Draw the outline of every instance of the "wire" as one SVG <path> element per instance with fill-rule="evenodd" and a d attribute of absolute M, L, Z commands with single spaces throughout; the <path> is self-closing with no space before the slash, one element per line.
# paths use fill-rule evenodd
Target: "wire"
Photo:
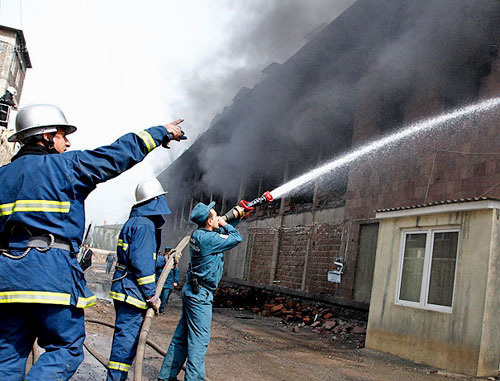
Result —
<path fill-rule="evenodd" d="M 449 150 L 444 149 L 440 149 L 435 151 L 431 171 L 430 173 L 424 200 L 424 204 L 427 200 L 428 193 L 430 187 L 436 161 L 437 155 L 440 152 L 448 153 L 452 153 L 466 155 L 500 155 L 500 152 L 469 152 Z M 499 182 L 482 194 L 480 197 L 483 197 L 498 186 L 500 182 Z"/>
<path fill-rule="evenodd" d="M 424 200 L 424 204 L 426 202 L 428 195 L 429 189 L 430 187 L 433 174 L 436 160 L 438 152 L 435 152 L 433 161 L 431 169 L 431 173 L 430 173 L 428 182 L 425 196 Z"/>
<path fill-rule="evenodd" d="M 461 154 L 472 155 L 500 155 L 500 152 L 483 153 L 477 152 L 469 152 L 457 151 L 441 149 L 436 151 L 437 152 L 444 152 Z"/>

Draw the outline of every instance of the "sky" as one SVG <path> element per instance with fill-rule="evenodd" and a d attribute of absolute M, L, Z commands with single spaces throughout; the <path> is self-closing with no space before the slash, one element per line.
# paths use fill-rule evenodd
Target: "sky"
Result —
<path fill-rule="evenodd" d="M 88 1 L 46 0 L 0 0 L 0 24 L 23 30 L 33 67 L 28 70 L 20 104 L 49 103 L 60 106 L 70 123 L 78 126 L 78 131 L 70 137 L 73 149 L 91 149 L 110 143 L 123 134 L 185 118 L 182 127 L 189 139 L 181 143 L 173 142 L 171 151 L 159 147 L 141 163 L 112 180 L 100 185 L 91 193 L 86 202 L 87 224 L 124 223 L 134 202 L 134 189 L 140 181 L 157 175 L 182 153 L 209 125 L 212 118 L 229 104 L 242 86 L 253 87 L 261 78 L 261 70 L 273 62 L 284 62 L 306 43 L 304 36 L 323 23 L 329 23 L 351 4 L 354 0 L 262 0 L 244 1 L 156 0 L 140 2 L 127 0 Z"/>

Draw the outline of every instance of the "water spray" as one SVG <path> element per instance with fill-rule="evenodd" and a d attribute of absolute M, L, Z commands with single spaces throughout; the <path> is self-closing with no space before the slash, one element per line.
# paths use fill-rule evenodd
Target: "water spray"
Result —
<path fill-rule="evenodd" d="M 255 207 L 273 201 L 273 197 L 270 191 L 266 191 L 262 196 L 258 197 L 251 201 L 240 200 L 240 203 L 228 211 L 222 218 L 227 222 L 229 222 L 241 218 L 245 218 L 249 216 L 255 209 Z"/>
<path fill-rule="evenodd" d="M 500 105 L 500 98 L 493 98 L 477 104 L 466 106 L 455 110 L 448 113 L 429 118 L 415 123 L 408 126 L 395 133 L 374 141 L 361 147 L 356 150 L 346 154 L 304 174 L 282 185 L 271 191 L 266 191 L 262 196 L 258 197 L 251 201 L 240 200 L 240 203 L 227 212 L 223 217 L 228 222 L 241 218 L 246 218 L 254 211 L 255 207 L 279 199 L 295 190 L 300 188 L 332 171 L 385 147 L 417 134 L 427 131 L 447 123 L 472 114 L 477 114 L 494 108 Z"/>
<path fill-rule="evenodd" d="M 327 163 L 288 182 L 269 192 L 272 198 L 276 200 L 290 193 L 294 190 L 298 189 L 328 173 L 376 151 L 382 148 L 398 142 L 404 139 L 412 136 L 432 129 L 447 123 L 469 115 L 487 111 L 500 105 L 500 98 L 493 98 L 477 104 L 462 107 L 445 114 L 440 115 L 423 120 L 410 125 L 395 133 L 374 141 Z"/>

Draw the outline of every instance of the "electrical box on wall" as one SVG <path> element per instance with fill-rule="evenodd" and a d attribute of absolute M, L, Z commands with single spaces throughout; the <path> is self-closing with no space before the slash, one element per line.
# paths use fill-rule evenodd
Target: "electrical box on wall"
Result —
<path fill-rule="evenodd" d="M 332 271 L 328 271 L 328 281 L 331 282 L 337 283 L 341 283 L 341 274 L 336 271 L 338 270 L 334 270 Z"/>
<path fill-rule="evenodd" d="M 337 268 L 334 270 L 328 271 L 328 281 L 331 282 L 337 283 L 341 283 L 341 276 L 343 272 L 343 268 L 344 264 L 343 265 L 342 259 L 338 258 L 337 259 L 334 263 L 334 264 Z"/>

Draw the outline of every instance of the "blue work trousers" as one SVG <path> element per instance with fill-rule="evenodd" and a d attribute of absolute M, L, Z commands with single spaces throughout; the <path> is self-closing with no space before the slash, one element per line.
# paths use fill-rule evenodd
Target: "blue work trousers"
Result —
<path fill-rule="evenodd" d="M 212 292 L 201 286 L 198 294 L 194 294 L 191 290 L 190 286 L 187 282 L 182 291 L 182 299 L 183 303 L 181 316 L 163 363 L 159 376 L 159 380 L 175 380 L 187 358 L 185 380 L 189 381 L 204 380 L 205 374 L 205 356 L 210 339 L 210 334 L 212 314 L 212 303 L 213 297 Z"/>
<path fill-rule="evenodd" d="M 173 288 L 169 287 L 164 287 L 162 290 L 160 297 L 161 304 L 159 308 L 160 313 L 161 312 L 164 312 L 165 308 L 165 307 L 167 304 L 170 296 L 173 290 Z"/>
<path fill-rule="evenodd" d="M 83 360 L 83 344 L 85 337 L 85 328 L 84 313 L 82 309 L 71 306 L 65 306 L 46 304 L 23 304 L 6 304 L 0 305 L 0 381 L 16 381 L 25 380 L 29 381 L 50 380 L 69 380 Z M 46 350 L 25 376 L 26 361 L 37 337 L 39 346 Z"/>
<path fill-rule="evenodd" d="M 140 309 L 129 304 L 115 300 L 114 303 L 116 314 L 115 323 L 115 327 L 107 377 L 107 381 L 127 380 L 129 370 L 136 355 L 140 331 L 146 313 L 146 309 Z"/>

